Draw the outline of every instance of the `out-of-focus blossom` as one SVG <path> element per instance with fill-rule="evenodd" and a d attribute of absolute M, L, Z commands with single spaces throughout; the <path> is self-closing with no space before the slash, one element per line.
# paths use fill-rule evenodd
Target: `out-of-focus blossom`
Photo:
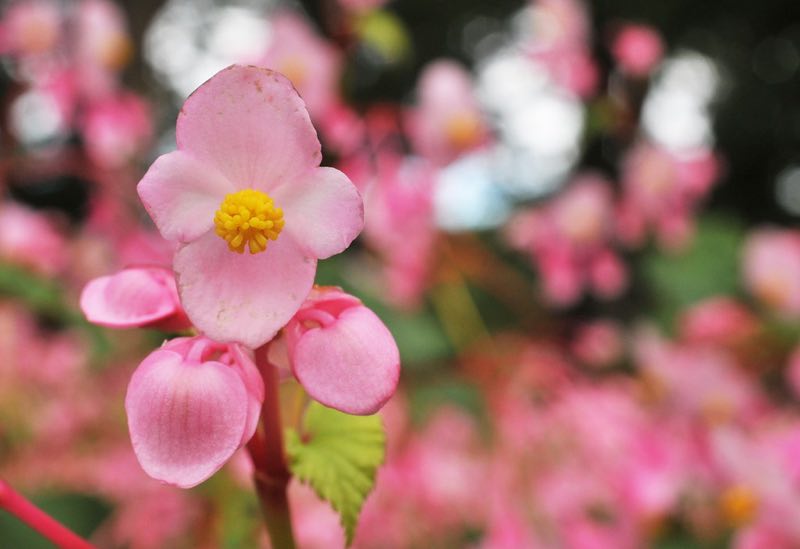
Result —
<path fill-rule="evenodd" d="M 436 236 L 432 198 L 435 170 L 426 160 L 412 157 L 403 158 L 385 153 L 378 158 L 373 182 L 365 194 L 365 237 L 368 243 L 378 251 L 384 263 L 389 299 L 400 306 L 413 307 L 418 303 L 427 284 L 432 263 Z"/>
<path fill-rule="evenodd" d="M 599 78 L 598 70 L 590 51 L 590 30 L 586 7 L 581 0 L 537 0 L 533 3 L 533 28 L 532 37 L 526 45 L 529 53 L 534 59 L 543 65 L 556 83 L 578 96 L 583 97 L 591 96 L 596 90 Z"/>
<path fill-rule="evenodd" d="M 758 328 L 758 321 L 751 312 L 741 304 L 732 298 L 721 296 L 707 299 L 697 303 L 685 311 L 679 320 L 679 326 L 681 338 L 688 343 L 695 344 L 719 345 L 725 347 L 736 346 L 754 335 Z"/>
<path fill-rule="evenodd" d="M 620 29 L 614 38 L 611 50 L 622 71 L 634 77 L 640 78 L 648 76 L 661 60 L 664 49 L 662 40 L 658 32 L 651 26 L 635 24 L 627 24 Z"/>
<path fill-rule="evenodd" d="M 6 202 L 0 206 L 0 257 L 5 260 L 31 269 L 39 273 L 49 276 L 56 274 L 65 267 L 67 259 L 67 246 L 64 238 L 44 215 L 23 207 Z"/>
<path fill-rule="evenodd" d="M 17 0 L 10 3 L 4 13 L 0 26 L 0 53 L 9 53 L 23 57 L 40 55 L 51 52 L 57 45 L 62 35 L 62 15 L 58 4 L 50 0 Z"/>
<path fill-rule="evenodd" d="M 679 248 L 687 244 L 694 232 L 694 214 L 699 203 L 708 193 L 718 177 L 719 167 L 714 154 L 707 150 L 699 150 L 692 153 L 676 154 L 648 143 L 641 143 L 629 151 L 622 165 L 623 196 L 617 211 L 617 229 L 620 240 L 631 247 L 640 246 L 645 239 L 648 226 L 653 227 L 660 243 L 669 248 Z"/>
<path fill-rule="evenodd" d="M 463 153 L 484 144 L 489 136 L 486 122 L 473 93 L 473 85 L 469 73 L 457 62 L 446 60 L 440 60 L 427 65 L 420 76 L 417 85 L 417 106 L 408 113 L 408 128 L 410 139 L 417 152 L 437 165 L 447 164 Z"/>
<path fill-rule="evenodd" d="M 100 166 L 108 168 L 118 168 L 136 159 L 150 143 L 153 131 L 149 105 L 138 96 L 132 93 L 123 93 L 118 95 L 106 97 L 90 102 L 80 122 L 87 152 L 90 158 Z"/>
<path fill-rule="evenodd" d="M 250 357 L 235 344 L 224 345 L 199 336 L 191 338 L 178 338 L 167 342 L 143 361 L 134 373 L 128 388 L 125 405 L 133 448 L 142 467 L 151 477 L 184 488 L 195 486 L 210 477 L 242 446 L 250 439 L 255 431 L 264 395 L 263 381 Z"/>
<path fill-rule="evenodd" d="M 281 73 L 289 79 L 302 98 L 315 122 L 323 120 L 328 114 L 329 109 L 336 107 L 339 102 L 338 95 L 341 60 L 338 52 L 332 45 L 316 34 L 305 19 L 291 12 L 281 12 L 270 18 L 271 38 L 267 51 L 257 64 Z"/>
<path fill-rule="evenodd" d="M 122 9 L 116 3 L 106 0 L 81 0 L 76 6 L 75 27 L 75 52 L 79 65 L 83 67 L 95 67 L 99 70 L 114 72 L 124 67 L 133 53 L 131 40 L 128 34 L 127 27 Z"/>
<path fill-rule="evenodd" d="M 190 324 L 180 305 L 174 277 L 171 271 L 156 267 L 127 268 L 113 275 L 100 277 L 89 282 L 83 290 L 80 302 L 81 308 L 88 320 L 95 324 L 117 328 L 154 326 L 164 329 L 178 330 L 188 328 Z"/>
<path fill-rule="evenodd" d="M 539 267 L 545 296 L 552 304 L 564 306 L 570 305 L 580 298 L 584 288 L 590 289 L 597 295 L 604 298 L 615 298 L 627 286 L 627 275 L 624 266 L 609 245 L 613 230 L 612 219 L 613 210 L 611 189 L 607 181 L 596 175 L 585 175 L 577 179 L 567 190 L 545 206 L 521 213 L 508 226 L 508 239 L 512 246 L 530 254 L 532 261 Z"/>
<path fill-rule="evenodd" d="M 598 320 L 579 327 L 573 339 L 571 346 L 572 351 L 579 360 L 590 366 L 600 368 L 610 366 L 620 359 L 624 350 L 623 332 L 621 326 L 611 320 Z"/>
<path fill-rule="evenodd" d="M 358 299 L 336 288 L 320 288 L 314 290 L 285 328 L 287 347 L 293 373 L 311 397 L 325 405 L 352 414 L 366 415 L 376 413 L 395 392 L 400 375 L 400 358 L 398 349 L 390 332 L 377 316 Z"/>
<path fill-rule="evenodd" d="M 344 251 L 363 228 L 363 203 L 358 191 L 344 174 L 332 168 L 320 168 L 321 149 L 304 104 L 285 77 L 266 69 L 234 65 L 218 73 L 190 96 L 179 113 L 176 130 L 178 150 L 158 158 L 138 185 L 139 196 L 165 239 L 181 243 L 173 262 L 182 304 L 193 325 L 218 341 L 237 341 L 254 348 L 266 343 L 293 316 L 311 289 L 318 259 Z"/>
<path fill-rule="evenodd" d="M 763 305 L 774 312 L 790 317 L 800 316 L 800 231 L 764 228 L 755 231 L 748 237 L 743 249 L 743 276 L 745 287 Z"/>

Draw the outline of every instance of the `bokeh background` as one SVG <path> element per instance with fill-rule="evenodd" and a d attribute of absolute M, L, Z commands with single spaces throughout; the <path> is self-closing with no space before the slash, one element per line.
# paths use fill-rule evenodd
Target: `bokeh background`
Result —
<path fill-rule="evenodd" d="M 404 362 L 400 390 L 382 412 L 389 438 L 387 462 L 364 508 L 356 547 L 609 548 L 800 548 L 800 232 L 795 227 L 800 211 L 800 4 L 791 0 L 635 1 L 322 0 L 314 2 L 175 0 L 4 0 L 0 18 L 0 476 L 100 547 L 268 547 L 244 454 L 202 486 L 186 491 L 160 485 L 142 473 L 130 448 L 123 407 L 126 384 L 139 361 L 170 335 L 156 330 L 111 330 L 87 324 L 77 303 L 87 281 L 130 265 L 169 264 L 169 253 L 138 202 L 134 186 L 156 155 L 174 149 L 174 120 L 186 95 L 218 70 L 236 61 L 267 66 L 287 74 L 306 101 L 323 144 L 324 162 L 346 172 L 366 197 L 365 233 L 346 253 L 319 264 L 317 283 L 342 286 L 374 309 L 396 336 Z M 345 540 L 332 510 L 305 486 L 291 485 L 295 530 L 302 547 L 341 547 Z M 0 513 L 0 547 L 48 547 L 9 516 Z"/>

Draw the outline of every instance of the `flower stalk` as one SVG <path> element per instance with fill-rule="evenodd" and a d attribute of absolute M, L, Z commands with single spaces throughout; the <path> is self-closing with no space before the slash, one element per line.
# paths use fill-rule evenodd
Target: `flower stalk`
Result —
<path fill-rule="evenodd" d="M 279 377 L 277 368 L 268 360 L 269 342 L 255 350 L 256 364 L 264 382 L 265 396 L 261 412 L 260 424 L 254 436 L 248 444 L 248 449 L 255 467 L 254 480 L 272 547 L 284 549 L 294 549 L 295 543 L 292 527 L 287 491 L 291 476 L 286 460 L 283 437 L 283 428 L 280 412 Z"/>
<path fill-rule="evenodd" d="M 29 501 L 0 478 L 0 508 L 13 515 L 61 549 L 92 549 L 95 547 L 74 533 Z"/>

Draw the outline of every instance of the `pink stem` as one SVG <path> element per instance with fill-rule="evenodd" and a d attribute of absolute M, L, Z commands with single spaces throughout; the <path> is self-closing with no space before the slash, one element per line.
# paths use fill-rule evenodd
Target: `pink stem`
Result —
<path fill-rule="evenodd" d="M 93 545 L 81 538 L 37 507 L 0 478 L 0 508 L 15 516 L 61 549 L 94 549 Z"/>

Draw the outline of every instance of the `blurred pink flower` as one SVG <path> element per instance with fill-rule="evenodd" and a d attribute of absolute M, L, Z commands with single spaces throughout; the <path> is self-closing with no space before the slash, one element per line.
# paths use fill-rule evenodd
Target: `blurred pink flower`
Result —
<path fill-rule="evenodd" d="M 367 415 L 377 412 L 394 393 L 399 380 L 400 358 L 397 346 L 390 332 L 377 316 L 356 298 L 336 288 L 316 288 L 285 328 L 287 346 L 293 373 L 310 396 L 325 405 L 350 414 Z"/>
<path fill-rule="evenodd" d="M 679 328 L 681 339 L 687 343 L 731 346 L 740 343 L 753 335 L 758 328 L 758 321 L 749 310 L 732 298 L 721 296 L 706 299 L 695 304 L 683 312 L 679 320 Z"/>
<path fill-rule="evenodd" d="M 374 179 L 365 193 L 366 213 L 364 236 L 368 244 L 378 252 L 383 259 L 389 299 L 398 306 L 409 308 L 417 305 L 427 285 L 432 263 L 436 237 L 432 196 L 436 171 L 426 160 L 412 157 L 403 158 L 393 154 L 385 153 L 378 156 Z"/>
<path fill-rule="evenodd" d="M 317 34 L 306 19 L 301 16 L 288 11 L 283 11 L 270 18 L 271 39 L 265 54 L 259 59 L 258 64 L 281 73 L 289 79 L 302 98 L 315 122 L 323 120 L 331 109 L 339 105 L 338 95 L 341 60 L 338 50 Z"/>
<path fill-rule="evenodd" d="M 44 214 L 11 203 L 7 202 L 0 204 L 0 256 L 5 260 L 33 270 L 38 273 L 48 276 L 53 276 L 62 270 L 67 262 L 67 245 L 64 237 L 57 231 Z"/>
<path fill-rule="evenodd" d="M 800 231 L 774 228 L 762 228 L 752 232 L 746 240 L 743 250 L 743 276 L 745 288 L 763 305 L 774 312 L 790 317 L 800 317 Z"/>
<path fill-rule="evenodd" d="M 693 216 L 699 203 L 709 192 L 719 174 L 719 164 L 712 152 L 704 149 L 678 154 L 648 143 L 641 143 L 630 150 L 622 162 L 622 176 L 623 196 L 617 211 L 617 229 L 620 240 L 632 248 L 643 245 L 648 225 L 653 227 L 661 244 L 668 248 L 679 248 L 687 244 L 694 232 Z"/>
<path fill-rule="evenodd" d="M 149 146 L 153 133 L 151 112 L 149 106 L 144 100 L 134 93 L 127 92 L 101 98 L 89 102 L 79 123 L 89 157 L 100 166 L 106 168 L 118 168 L 137 159 Z"/>
<path fill-rule="evenodd" d="M 144 360 L 132 376 L 125 400 L 129 428 L 135 454 L 145 472 L 153 478 L 184 488 L 195 486 L 210 477 L 242 446 L 251 438 L 256 429 L 264 392 L 263 382 L 251 358 L 236 344 L 220 344 L 201 336 L 190 338 L 178 338 L 168 341 Z"/>
<path fill-rule="evenodd" d="M 421 155 L 437 165 L 446 165 L 463 153 L 486 143 L 489 131 L 485 120 L 473 92 L 473 85 L 470 74 L 466 69 L 455 61 L 445 60 L 438 60 L 427 65 L 422 72 L 417 83 L 417 106 L 408 112 L 407 117 L 408 132 L 412 145 Z"/>
<path fill-rule="evenodd" d="M 286 78 L 270 70 L 234 65 L 218 73 L 194 92 L 181 109 L 176 128 L 178 150 L 158 158 L 138 185 L 139 196 L 165 239 L 180 242 L 174 261 L 182 305 L 195 326 L 218 341 L 237 341 L 254 348 L 270 340 L 298 309 L 312 287 L 317 258 L 325 258 L 345 250 L 363 226 L 363 205 L 359 193 L 346 176 L 333 168 L 318 168 L 321 157 L 320 146 L 303 103 Z"/>
<path fill-rule="evenodd" d="M 35 56 L 52 52 L 57 46 L 62 35 L 62 14 L 57 3 L 50 0 L 19 0 L 9 3 L 0 22 L 0 53 L 8 53 L 20 56 Z"/>
<path fill-rule="evenodd" d="M 191 326 L 180 304 L 173 272 L 159 267 L 126 268 L 112 275 L 97 278 L 89 282 L 83 289 L 80 300 L 81 309 L 88 320 L 95 324 L 116 328 L 137 327 L 156 327 L 167 330 L 182 330 Z"/>
<path fill-rule="evenodd" d="M 635 77 L 647 77 L 661 60 L 664 52 L 664 47 L 661 37 L 656 29 L 647 25 L 635 24 L 625 24 L 615 35 L 611 50 L 621 69 L 626 73 Z"/>
<path fill-rule="evenodd" d="M 603 319 L 584 324 L 577 329 L 571 345 L 572 351 L 578 359 L 589 366 L 601 368 L 609 366 L 620 360 L 624 351 L 623 331 L 621 326 L 613 320 Z"/>
<path fill-rule="evenodd" d="M 615 298 L 627 287 L 627 273 L 624 265 L 610 247 L 613 227 L 613 198 L 610 184 L 598 175 L 586 174 L 579 177 L 563 192 L 546 205 L 520 213 L 507 227 L 507 238 L 513 247 L 529 254 L 540 271 L 544 293 L 547 300 L 554 305 L 567 306 L 577 301 L 586 287 L 605 300 Z"/>
<path fill-rule="evenodd" d="M 131 58 L 133 51 L 133 45 L 128 32 L 124 12 L 118 4 L 109 0 L 80 0 L 77 4 L 75 14 L 75 50 L 76 62 L 84 71 L 88 69 L 112 73 L 117 71 L 124 67 Z M 84 73 L 85 78 L 90 76 Z"/>

